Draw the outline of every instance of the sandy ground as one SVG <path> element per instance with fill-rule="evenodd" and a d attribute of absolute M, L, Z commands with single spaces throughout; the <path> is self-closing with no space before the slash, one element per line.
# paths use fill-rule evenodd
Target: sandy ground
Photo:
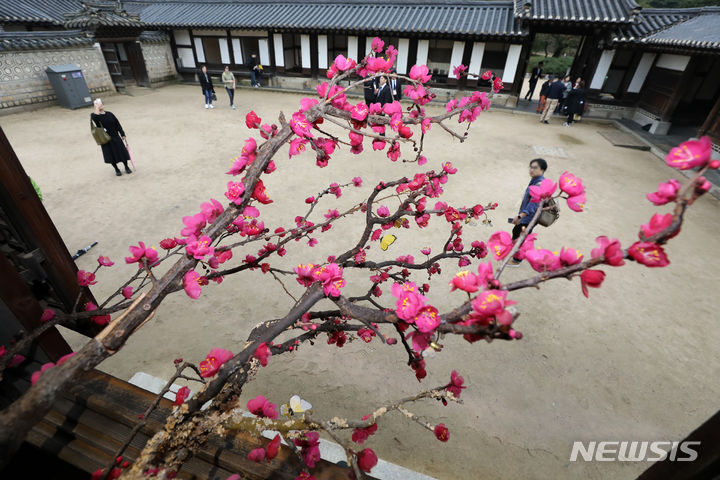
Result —
<path fill-rule="evenodd" d="M 469 384 L 461 405 L 419 404 L 411 409 L 433 423 L 444 422 L 451 430 L 451 440 L 443 445 L 430 433 L 395 416 L 381 422 L 379 432 L 368 442 L 383 458 L 442 479 L 592 478 L 635 478 L 648 464 L 605 462 L 568 462 L 572 444 L 575 440 L 679 440 L 718 410 L 720 334 L 713 302 L 720 265 L 717 243 L 719 201 L 707 195 L 688 211 L 682 234 L 666 249 L 673 264 L 661 270 L 634 265 L 603 269 L 609 274 L 602 288 L 583 298 L 578 280 L 560 281 L 512 294 L 522 314 L 515 326 L 525 334 L 523 341 L 469 344 L 458 338 L 444 338 L 445 349 L 428 360 L 429 376 L 420 386 L 407 366 L 402 348 L 356 341 L 339 350 L 323 338 L 293 355 L 274 358 L 246 388 L 247 398 L 263 393 L 279 404 L 297 392 L 310 401 L 321 416 L 366 414 L 380 403 L 448 382 L 451 370 L 458 369 Z M 92 269 L 99 254 L 108 255 L 118 265 L 101 273 L 93 294 L 102 299 L 134 271 L 121 260 L 140 239 L 155 245 L 161 238 L 180 234 L 182 216 L 197 213 L 203 200 L 222 199 L 228 177 L 223 174 L 248 135 L 243 119 L 251 108 L 270 121 L 281 110 L 291 114 L 301 98 L 297 95 L 241 89 L 236 94 L 237 110 L 230 110 L 225 92 L 218 88 L 219 101 L 215 110 L 204 110 L 199 87 L 180 85 L 106 98 L 106 107 L 122 121 L 136 160 L 137 172 L 116 178 L 87 131 L 89 109 L 72 111 L 56 107 L 0 118 L 0 122 L 24 166 L 44 191 L 46 206 L 71 252 L 96 240 L 100 244 L 77 262 L 80 268 Z M 471 128 L 469 140 L 461 145 L 436 127 L 426 145 L 430 168 L 450 159 L 460 170 L 449 182 L 444 200 L 462 205 L 499 201 L 500 206 L 492 215 L 494 226 L 467 225 L 466 243 L 507 227 L 506 218 L 514 215 L 528 179 L 527 166 L 537 147 L 548 148 L 549 176 L 556 178 L 566 168 L 582 178 L 588 187 L 587 211 L 578 215 L 565 208 L 555 226 L 540 230 L 539 246 L 556 250 L 567 244 L 589 254 L 598 235 L 612 235 L 628 245 L 653 213 L 670 211 L 668 207 L 653 207 L 643 196 L 676 174 L 650 153 L 613 147 L 595 131 L 606 126 L 587 122 L 565 129 L 556 117 L 549 126 L 538 125 L 537 117 L 489 111 Z M 121 352 L 101 365 L 101 369 L 126 380 L 139 370 L 166 379 L 173 369 L 172 358 L 180 357 L 199 362 L 213 346 L 238 351 L 253 324 L 285 313 L 292 301 L 275 282 L 256 271 L 207 288 L 198 302 L 181 293 L 168 298 L 153 320 Z M 346 188 L 341 199 L 325 199 L 315 215 L 360 201 L 378 180 L 414 174 L 418 167 L 390 162 L 382 152 L 353 156 L 343 148 L 324 169 L 317 168 L 310 153 L 288 161 L 285 151 L 277 157 L 278 171 L 265 180 L 274 204 L 260 208 L 267 225 L 292 225 L 294 216 L 306 212 L 302 200 L 335 181 L 345 183 L 358 174 L 366 181 L 362 189 Z M 290 268 L 300 262 L 319 262 L 353 244 L 360 225 L 351 217 L 319 237 L 321 243 L 311 251 L 296 243 L 278 264 Z M 421 258 L 420 249 L 426 245 L 438 250 L 445 237 L 444 229 L 397 231 L 398 241 L 384 254 L 375 245 L 368 258 L 391 258 L 407 252 Z M 446 282 L 459 268 L 448 263 L 429 298 L 442 312 L 464 299 L 460 292 L 449 294 Z M 505 272 L 504 281 L 523 279 L 534 273 L 527 265 Z M 290 277 L 284 283 L 297 296 L 302 288 Z M 66 332 L 75 348 L 84 340 Z M 388 288 L 380 300 L 392 304 Z M 351 279 L 366 278 L 364 274 L 348 274 Z"/>

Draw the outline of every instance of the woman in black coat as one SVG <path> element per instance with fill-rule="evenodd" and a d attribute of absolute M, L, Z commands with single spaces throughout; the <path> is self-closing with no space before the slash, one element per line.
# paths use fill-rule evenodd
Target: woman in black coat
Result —
<path fill-rule="evenodd" d="M 565 126 L 571 126 L 574 121 L 574 114 L 582 115 L 584 113 L 586 90 L 584 87 L 585 83 L 582 79 L 578 78 L 572 89 L 569 93 L 566 101 L 568 117 L 566 122 L 562 124 Z"/>
<path fill-rule="evenodd" d="M 110 141 L 101 146 L 105 163 L 112 165 L 115 170 L 116 177 L 123 175 L 116 164 L 122 163 L 127 174 L 132 173 L 126 162 L 130 159 L 127 147 L 127 143 L 125 134 L 117 118 L 110 112 L 105 112 L 103 102 L 99 98 L 94 101 L 94 113 L 90 116 L 96 127 L 102 128 L 107 132 L 110 137 Z"/>

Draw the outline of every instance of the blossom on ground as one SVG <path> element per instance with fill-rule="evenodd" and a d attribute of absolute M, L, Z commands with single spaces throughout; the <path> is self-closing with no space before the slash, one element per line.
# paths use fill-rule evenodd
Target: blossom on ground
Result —
<path fill-rule="evenodd" d="M 202 362 L 200 363 L 199 368 L 202 377 L 207 378 L 214 376 L 223 364 L 229 360 L 234 356 L 232 352 L 221 348 L 213 348 Z"/>

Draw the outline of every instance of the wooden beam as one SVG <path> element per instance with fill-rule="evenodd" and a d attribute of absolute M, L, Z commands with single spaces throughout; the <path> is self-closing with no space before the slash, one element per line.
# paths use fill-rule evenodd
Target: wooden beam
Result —
<path fill-rule="evenodd" d="M 677 85 L 661 114 L 661 120 L 665 122 L 670 122 L 675 111 L 680 101 L 690 86 L 690 81 L 702 57 L 691 57 L 690 61 L 681 76 Z"/>
<path fill-rule="evenodd" d="M 698 137 L 705 135 L 709 135 L 715 143 L 720 143 L 720 94 L 718 97 L 712 109 L 698 132 Z"/>

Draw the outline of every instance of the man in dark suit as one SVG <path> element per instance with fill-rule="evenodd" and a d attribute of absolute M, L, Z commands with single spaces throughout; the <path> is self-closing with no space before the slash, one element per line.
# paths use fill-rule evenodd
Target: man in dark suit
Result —
<path fill-rule="evenodd" d="M 539 62 L 538 64 L 531 72 L 529 83 L 529 90 L 525 97 L 526 100 L 531 100 L 533 94 L 539 79 L 542 74 L 544 62 Z"/>
<path fill-rule="evenodd" d="M 377 88 L 377 84 L 375 78 L 369 77 L 365 79 L 363 86 L 365 103 L 368 106 L 376 101 Z"/>
<path fill-rule="evenodd" d="M 394 100 L 401 100 L 402 96 L 402 81 L 398 78 L 390 77 L 389 82 L 390 89 Z M 393 74 L 397 74 L 396 69 L 392 68 L 389 73 Z"/>
<path fill-rule="evenodd" d="M 381 76 L 379 79 L 379 84 L 377 93 L 376 97 L 376 101 L 382 105 L 393 102 L 393 99 L 390 87 L 387 81 L 387 77 Z"/>

